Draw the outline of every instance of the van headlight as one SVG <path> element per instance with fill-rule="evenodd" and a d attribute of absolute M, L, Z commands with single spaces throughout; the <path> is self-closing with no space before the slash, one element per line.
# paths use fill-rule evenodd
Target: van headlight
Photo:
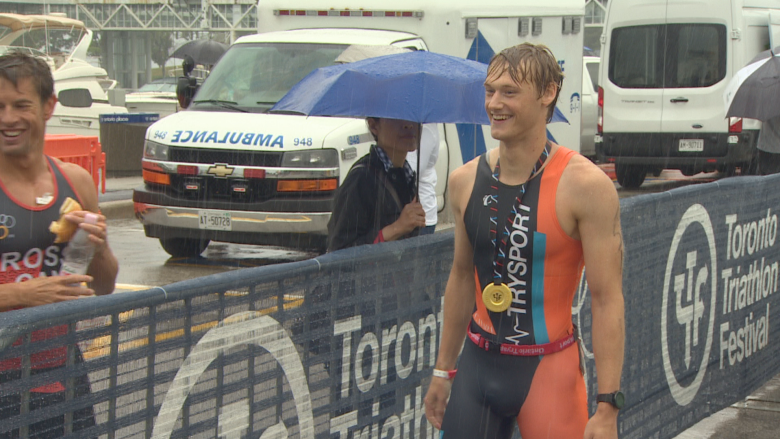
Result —
<path fill-rule="evenodd" d="M 332 149 L 323 149 L 319 150 L 312 150 L 290 151 L 284 153 L 282 157 L 282 167 L 299 168 L 333 168 L 338 167 L 338 154 L 336 150 Z"/>
<path fill-rule="evenodd" d="M 147 159 L 158 160 L 168 160 L 168 146 L 152 141 L 146 140 L 145 143 L 143 157 Z"/>

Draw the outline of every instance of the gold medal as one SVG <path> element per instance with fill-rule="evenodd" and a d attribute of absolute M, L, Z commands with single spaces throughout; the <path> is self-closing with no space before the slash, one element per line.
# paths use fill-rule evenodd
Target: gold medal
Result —
<path fill-rule="evenodd" d="M 483 302 L 488 310 L 494 312 L 502 312 L 507 310 L 511 303 L 511 291 L 505 283 L 497 284 L 491 282 L 483 289 L 482 298 Z"/>

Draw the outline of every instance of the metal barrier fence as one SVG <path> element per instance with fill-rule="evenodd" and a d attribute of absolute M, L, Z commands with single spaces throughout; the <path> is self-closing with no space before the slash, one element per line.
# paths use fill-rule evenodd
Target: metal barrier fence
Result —
<path fill-rule="evenodd" d="M 195 279 L 145 291 L 94 298 L 0 314 L 0 437 L 203 438 L 433 438 L 436 432 L 425 420 L 422 401 L 435 359 L 441 325 L 441 300 L 452 259 L 452 233 L 442 233 L 409 240 L 346 250 L 307 261 L 237 271 Z M 780 210 L 780 176 L 738 178 L 622 200 L 622 216 L 626 256 L 624 271 L 627 343 L 622 385 L 628 401 L 619 418 L 621 438 L 670 438 L 702 418 L 738 400 L 780 371 L 780 325 L 769 314 L 779 305 L 777 215 Z M 591 318 L 586 283 L 582 280 L 573 305 L 574 318 L 585 334 L 586 378 L 592 402 L 595 391 L 594 363 L 590 351 Z"/>
<path fill-rule="evenodd" d="M 780 207 L 780 175 L 764 177 L 740 177 L 621 200 L 621 217 L 625 246 L 623 283 L 626 306 L 626 351 L 622 385 L 628 399 L 620 418 L 621 438 L 670 438 L 702 419 L 745 397 L 780 371 L 780 320 L 770 314 L 780 308 L 778 286 L 780 243 L 777 236 Z M 590 314 L 586 312 L 579 317 L 586 320 Z M 596 383 L 591 375 L 589 383 Z"/>
<path fill-rule="evenodd" d="M 439 235 L 406 242 L 348 250 L 312 260 L 204 277 L 140 292 L 107 296 L 0 314 L 0 372 L 2 396 L 0 432 L 19 431 L 22 438 L 31 432 L 29 426 L 58 414 L 65 414 L 66 437 L 105 437 L 109 438 L 258 437 L 264 432 L 288 431 L 292 437 L 324 437 L 362 425 L 361 430 L 400 432 L 409 426 L 410 415 L 423 430 L 429 429 L 421 408 L 424 382 L 434 364 L 441 319 L 438 313 L 453 251 L 451 236 Z M 60 385 L 65 388 L 65 397 L 42 410 L 20 402 L 42 400 L 41 394 L 28 390 Z M 72 411 L 93 408 L 95 422 L 69 422 L 80 417 Z M 62 428 L 62 419 L 36 429 Z M 85 375 L 91 388 L 84 390 Z"/>

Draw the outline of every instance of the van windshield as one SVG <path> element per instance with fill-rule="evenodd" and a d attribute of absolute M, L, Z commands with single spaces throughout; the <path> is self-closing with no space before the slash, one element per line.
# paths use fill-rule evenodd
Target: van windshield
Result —
<path fill-rule="evenodd" d="M 668 24 L 624 27 L 613 29 L 608 74 L 610 81 L 622 88 L 686 88 L 709 87 L 724 79 L 726 74 L 726 26 L 718 24 Z"/>
<path fill-rule="evenodd" d="M 316 68 L 333 65 L 335 60 L 349 45 L 334 44 L 284 43 L 259 43 L 255 44 L 238 44 L 231 47 L 220 60 L 196 94 L 193 107 L 199 110 L 214 106 L 214 102 L 231 102 L 244 111 L 257 112 L 266 112 L 297 83 Z"/>

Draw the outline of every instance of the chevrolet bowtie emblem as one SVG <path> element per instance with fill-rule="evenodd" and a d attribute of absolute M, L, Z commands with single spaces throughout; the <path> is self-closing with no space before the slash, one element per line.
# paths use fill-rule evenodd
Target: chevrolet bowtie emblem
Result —
<path fill-rule="evenodd" d="M 215 175 L 217 177 L 225 177 L 233 174 L 234 168 L 230 167 L 225 164 L 217 164 L 208 169 L 207 173 L 211 175 Z"/>

